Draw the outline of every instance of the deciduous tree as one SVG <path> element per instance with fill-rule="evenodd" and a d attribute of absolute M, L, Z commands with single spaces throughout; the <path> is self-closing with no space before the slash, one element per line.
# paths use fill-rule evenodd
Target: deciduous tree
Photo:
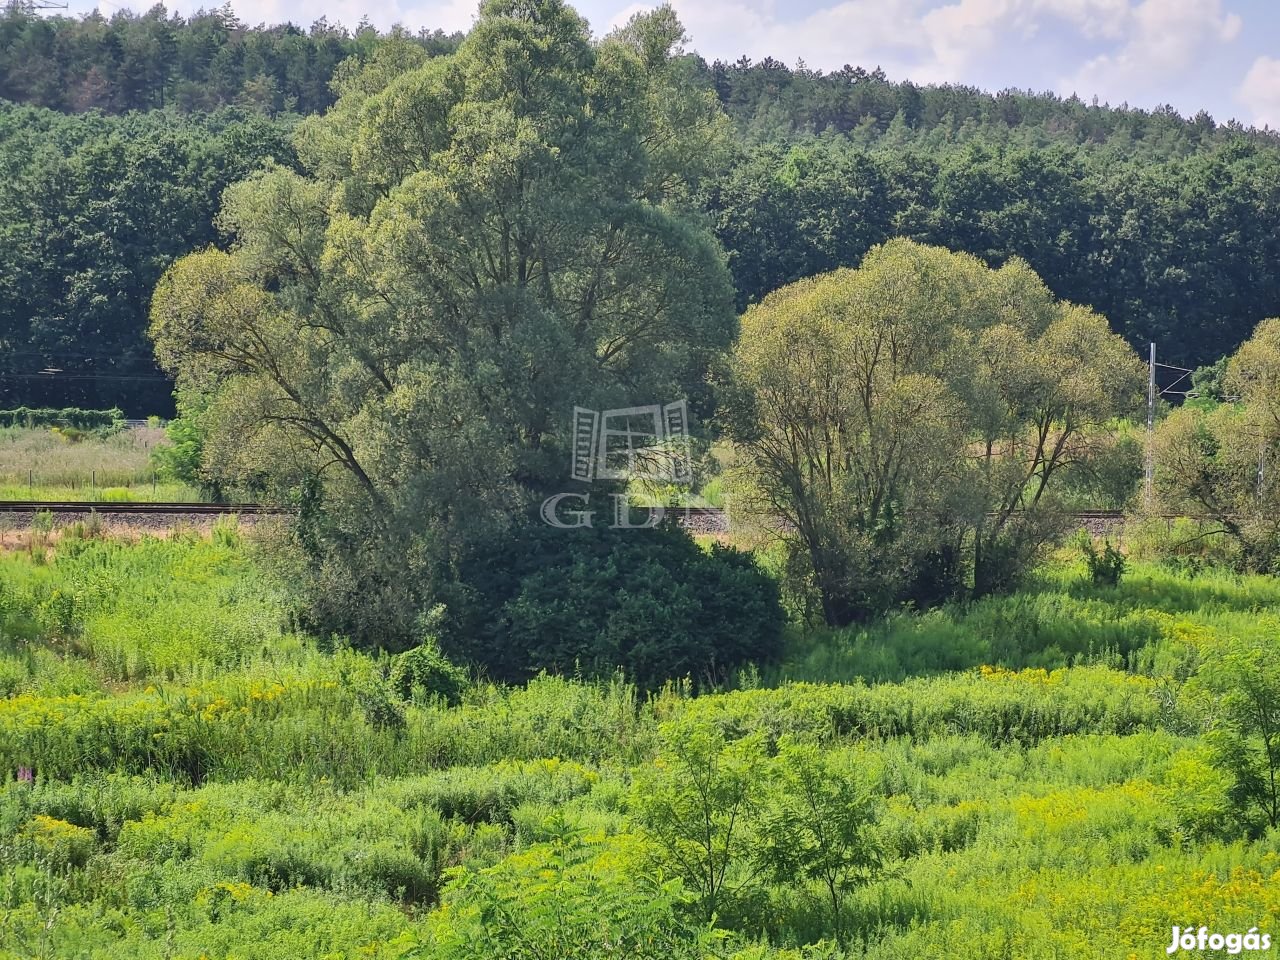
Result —
<path fill-rule="evenodd" d="M 713 97 L 681 80 L 669 53 L 678 33 L 637 19 L 620 36 L 593 44 L 584 22 L 559 0 L 490 0 L 457 54 L 427 61 L 419 46 L 383 43 L 366 68 L 342 71 L 335 109 L 304 124 L 297 143 L 307 174 L 274 168 L 228 190 L 220 222 L 233 241 L 231 250 L 196 253 L 173 267 L 158 288 L 152 327 L 161 361 L 187 386 L 210 395 L 207 455 L 231 476 L 266 475 L 283 488 L 318 475 L 326 520 L 312 530 L 314 593 L 341 625 L 381 642 L 403 637 L 421 600 L 441 591 L 469 546 L 501 530 L 569 472 L 572 407 L 609 408 L 697 395 L 709 359 L 727 347 L 736 327 L 727 272 L 716 243 L 681 207 L 698 171 L 686 158 L 715 154 L 725 130 Z M 386 614 L 375 624 L 344 623 L 359 606 Z"/>
<path fill-rule="evenodd" d="M 959 589 L 967 572 L 979 594 L 1008 586 L 1056 529 L 1052 495 L 1063 467 L 1090 454 L 1086 432 L 1105 423 L 1135 396 L 1141 379 L 1137 359 L 1096 313 L 1056 301 L 1028 266 L 1016 260 L 994 272 L 973 257 L 894 240 L 872 251 L 858 270 L 843 270 L 782 288 L 746 313 L 726 397 L 725 429 L 744 451 L 740 473 L 744 495 L 787 521 L 792 549 L 807 560 L 828 623 L 839 625 L 904 600 L 931 603 Z"/>

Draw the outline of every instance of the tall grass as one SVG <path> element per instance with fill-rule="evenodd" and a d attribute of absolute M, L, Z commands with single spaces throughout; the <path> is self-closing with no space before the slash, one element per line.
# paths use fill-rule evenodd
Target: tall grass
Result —
<path fill-rule="evenodd" d="M 1201 651 L 1229 633 L 1276 631 L 1280 584 L 1270 578 L 1186 573 L 1138 562 L 1118 587 L 1094 588 L 1074 566 L 1047 567 L 1026 592 L 920 615 L 906 612 L 855 631 L 795 636 L 784 669 L 741 690 L 694 697 L 680 681 L 645 699 L 623 677 L 599 684 L 545 676 L 517 689 L 472 682 L 458 706 L 425 700 L 371 709 L 387 691 L 388 659 L 299 634 L 285 597 L 255 563 L 253 544 L 232 525 L 126 545 L 66 536 L 42 559 L 22 552 L 0 557 L 0 956 L 123 958 L 453 958 L 618 955 L 568 937 L 662 945 L 644 956 L 778 960 L 1032 957 L 1084 958 L 1162 955 L 1173 925 L 1233 931 L 1280 929 L 1280 834 L 1247 843 L 1232 835 L 1227 791 L 1176 694 Z M 847 895 L 848 944 L 837 948 L 822 891 L 815 882 L 763 883 L 746 863 L 733 863 L 719 934 L 696 952 L 679 952 L 706 928 L 683 909 L 687 893 L 654 865 L 657 852 L 632 820 L 637 774 L 664 759 L 691 725 L 773 752 L 786 737 L 817 745 L 831 762 L 856 771 L 881 808 L 873 834 L 884 864 Z"/>
<path fill-rule="evenodd" d="M 54 681 L 66 665 L 88 667 L 105 683 L 159 679 L 198 680 L 223 669 L 265 658 L 275 663 L 283 653 L 301 647 L 288 628 L 288 612 L 282 594 L 256 573 L 244 551 L 240 533 L 235 524 L 223 522 L 208 539 L 191 530 L 163 540 L 148 538 L 139 546 L 103 539 L 66 536 L 56 544 L 51 562 L 39 563 L 32 555 L 17 553 L 0 557 L 0 653 L 12 664 L 20 653 L 31 671 L 28 679 L 15 688 L 11 668 L 8 694 L 26 685 Z M 39 650 L 58 652 L 62 663 L 52 666 L 35 653 Z"/>
<path fill-rule="evenodd" d="M 783 664 L 765 673 L 767 681 L 898 681 L 911 676 L 969 669 L 985 664 L 1014 668 L 1035 667 L 1053 669 L 1076 664 L 1098 663 L 1145 672 L 1166 673 L 1189 669 L 1186 636 L 1197 631 L 1226 634 L 1274 628 L 1280 615 L 1280 579 L 1209 568 L 1193 577 L 1153 562 L 1131 562 L 1130 572 L 1117 587 L 1094 586 L 1080 565 L 1060 560 L 1040 571 L 1027 590 L 1008 596 L 991 597 L 921 613 L 904 611 L 866 625 L 839 630 L 792 631 Z"/>
<path fill-rule="evenodd" d="M 92 432 L 81 435 L 59 432 L 52 429 L 0 428 L 0 499 L 93 500 L 155 499 L 197 500 L 197 492 L 178 484 L 157 484 L 150 453 L 166 441 L 163 429 L 142 427 L 108 432 Z"/>

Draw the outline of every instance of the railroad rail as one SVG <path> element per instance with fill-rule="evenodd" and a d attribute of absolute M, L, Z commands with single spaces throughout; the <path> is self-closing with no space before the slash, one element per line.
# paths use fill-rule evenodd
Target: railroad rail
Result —
<path fill-rule="evenodd" d="M 70 501 L 0 500 L 0 514 L 29 514 L 46 512 L 54 514 L 146 515 L 159 516 L 277 515 L 287 515 L 296 511 L 292 507 L 254 503 L 155 502 Z M 694 529 L 728 529 L 730 512 L 721 508 L 672 506 L 663 506 L 665 514 Z M 1118 510 L 1084 510 L 1071 512 L 1072 518 L 1082 522 L 1118 523 L 1126 519 L 1125 511 Z M 1206 520 L 1212 518 L 1158 513 L 1147 515 L 1152 518 L 1168 520 L 1179 519 Z"/>
<path fill-rule="evenodd" d="M 129 515 L 210 515 L 214 516 L 230 514 L 249 515 L 289 514 L 293 508 L 251 503 L 234 503 L 220 504 L 197 502 L 123 502 L 95 501 L 70 501 L 62 502 L 5 500 L 0 502 L 0 513 L 25 513 Z"/>

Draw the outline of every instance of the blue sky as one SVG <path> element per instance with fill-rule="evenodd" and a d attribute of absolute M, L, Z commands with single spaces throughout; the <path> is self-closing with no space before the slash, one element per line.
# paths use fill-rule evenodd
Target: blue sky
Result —
<path fill-rule="evenodd" d="M 883 67 L 893 79 L 909 78 L 918 82 L 960 82 L 994 90 L 1013 86 L 1151 108 L 1168 102 L 1186 115 L 1205 109 L 1220 121 L 1232 118 L 1280 129 L 1280 0 L 791 0 L 673 0 L 691 38 L 691 47 L 710 59 L 771 56 L 793 65 L 800 58 L 813 68 L 836 69 L 845 64 Z M 231 0 L 242 19 L 252 23 L 291 20 L 304 26 L 321 16 L 352 26 L 365 14 L 380 28 L 399 22 L 411 28 L 465 29 L 475 15 L 477 0 Z M 651 4 L 620 0 L 583 0 L 575 5 L 600 35 Z M 222 1 L 180 2 L 166 4 L 183 12 Z M 95 0 L 71 0 L 72 13 L 92 9 Z M 108 16 L 118 5 L 102 0 L 101 9 Z"/>

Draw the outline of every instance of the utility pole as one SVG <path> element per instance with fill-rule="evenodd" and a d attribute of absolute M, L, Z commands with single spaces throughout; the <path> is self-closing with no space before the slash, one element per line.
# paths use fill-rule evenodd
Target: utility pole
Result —
<path fill-rule="evenodd" d="M 1259 500 L 1263 498 L 1265 484 L 1267 444 L 1264 438 L 1260 446 L 1257 474 L 1257 486 L 1256 493 Z"/>
<path fill-rule="evenodd" d="M 1156 387 L 1156 349 L 1155 342 L 1150 342 L 1148 390 L 1147 421 L 1147 429 L 1144 478 L 1145 482 L 1145 503 L 1149 509 L 1153 503 L 1154 455 L 1154 434 Z"/>

